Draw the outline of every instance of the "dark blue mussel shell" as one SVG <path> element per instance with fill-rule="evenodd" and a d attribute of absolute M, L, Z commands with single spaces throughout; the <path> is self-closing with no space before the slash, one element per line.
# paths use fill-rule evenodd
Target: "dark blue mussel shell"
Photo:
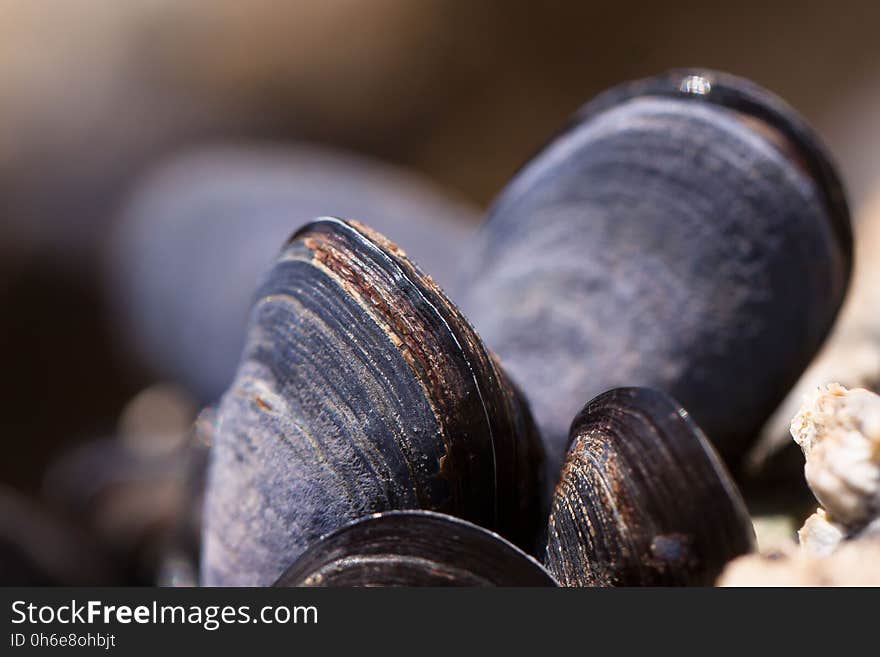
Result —
<path fill-rule="evenodd" d="M 819 348 L 833 322 L 845 294 L 851 267 L 852 240 L 847 205 L 835 171 L 818 139 L 790 107 L 752 83 L 721 73 L 684 71 L 624 85 L 598 97 L 577 114 L 572 124 L 521 170 L 496 201 L 468 257 L 470 269 L 455 299 L 529 400 L 545 442 L 550 484 L 556 479 L 567 446 L 569 421 L 588 399 L 615 386 L 645 386 L 665 391 L 685 405 L 732 466 Z"/>
<path fill-rule="evenodd" d="M 209 585 L 269 585 L 315 540 L 347 523 L 377 512 L 402 509 L 425 509 L 455 515 L 497 532 L 526 549 L 535 549 L 540 526 L 542 449 L 528 409 L 467 322 L 428 276 L 421 272 L 395 244 L 360 224 L 327 218 L 308 224 L 291 238 L 260 290 L 251 314 L 246 345 L 236 377 L 219 404 L 209 469 L 204 518 L 202 578 Z"/>

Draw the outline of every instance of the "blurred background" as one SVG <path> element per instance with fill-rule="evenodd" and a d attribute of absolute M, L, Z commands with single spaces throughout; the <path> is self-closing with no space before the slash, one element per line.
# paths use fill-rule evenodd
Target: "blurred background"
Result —
<path fill-rule="evenodd" d="M 462 235 L 520 165 L 584 102 L 608 86 L 675 67 L 711 67 L 746 76 L 784 97 L 818 129 L 838 161 L 858 218 L 880 191 L 880 43 L 880 4 L 864 0 L 709 3 L 465 1 L 447 0 L 0 0 L 0 364 L 0 432 L 6 452 L 0 460 L 0 483 L 26 501 L 65 495 L 70 478 L 95 476 L 84 460 L 52 474 L 52 464 L 75 447 L 122 435 L 135 441 L 141 433 L 178 435 L 191 425 L 198 408 L 211 400 L 217 386 L 174 376 L 176 361 L 152 368 L 149 361 L 162 311 L 133 317 L 126 304 L 149 308 L 151 292 L 119 285 L 138 253 L 162 252 L 137 230 L 124 228 L 151 208 L 167 215 L 182 211 L 153 198 L 175 190 L 208 189 L 189 201 L 208 214 L 224 211 L 223 191 L 255 170 L 301 179 L 314 196 L 277 231 L 283 236 L 314 214 L 332 213 L 313 198 L 331 185 L 325 171 L 344 170 L 344 180 L 374 175 L 414 190 L 409 202 L 441 206 Z M 186 244 L 193 259 L 200 258 L 199 240 L 211 234 L 202 224 Z M 317 173 L 303 152 L 317 148 L 327 157 Z M 186 325 L 184 309 L 172 319 Z M 160 258 L 142 266 L 165 267 Z"/>

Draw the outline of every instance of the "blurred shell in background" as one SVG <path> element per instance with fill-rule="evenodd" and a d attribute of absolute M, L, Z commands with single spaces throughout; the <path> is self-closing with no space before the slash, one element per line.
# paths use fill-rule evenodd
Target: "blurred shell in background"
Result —
<path fill-rule="evenodd" d="M 270 268 L 286 239 L 298 228 L 316 217 L 328 215 L 357 219 L 390 236 L 444 288 L 456 276 L 460 251 L 479 215 L 476 209 L 410 173 L 366 158 L 310 146 L 279 148 L 240 145 L 208 148 L 172 160 L 149 177 L 128 206 L 117 233 L 110 277 L 116 302 L 122 313 L 121 331 L 155 373 L 183 383 L 202 401 L 214 401 L 231 381 L 243 345 L 247 315 L 260 279 Z"/>
<path fill-rule="evenodd" d="M 448 0 L 254 0 L 245 4 L 231 0 L 131 0 L 122 4 L 113 0 L 4 0 L 0 36 L 0 87 L 5 95 L 0 117 L 0 189 L 16 243 L 83 255 L 91 252 L 111 218 L 107 211 L 137 172 L 157 156 L 206 137 L 235 134 L 278 138 L 305 137 L 348 146 L 411 166 L 481 202 L 490 199 L 517 166 L 580 102 L 619 80 L 647 75 L 685 61 L 724 68 L 752 78 L 786 97 L 827 134 L 840 159 L 859 166 L 843 173 L 859 183 L 856 200 L 880 174 L 880 157 L 867 149 L 865 130 L 877 112 L 854 113 L 850 96 L 857 96 L 861 107 L 876 101 L 878 41 L 874 38 L 880 7 L 866 0 L 806 7 L 794 0 L 693 6 L 689 1 L 608 5 L 591 2 L 558 4 L 538 10 L 526 0 L 465 3 Z M 797 30 L 779 30 L 797 15 Z M 740 35 L 748 33 L 751 47 L 743 49 Z"/>

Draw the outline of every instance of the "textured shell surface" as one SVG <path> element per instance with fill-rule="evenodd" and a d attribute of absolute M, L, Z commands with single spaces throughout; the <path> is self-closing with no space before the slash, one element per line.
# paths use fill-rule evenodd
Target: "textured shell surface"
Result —
<path fill-rule="evenodd" d="M 661 392 L 640 388 L 621 388 L 605 393 L 588 403 L 572 424 L 572 442 L 551 504 L 545 565 L 562 586 L 711 585 L 729 560 L 754 548 L 754 532 L 745 505 L 719 457 L 683 408 Z"/>
<path fill-rule="evenodd" d="M 378 514 L 351 524 L 325 537 L 308 549 L 279 579 L 275 586 L 351 587 L 356 586 L 556 586 L 555 581 L 538 562 L 498 535 L 463 520 L 437 513 L 422 511 L 398 511 Z"/>
<path fill-rule="evenodd" d="M 534 549 L 539 521 L 542 451 L 528 409 L 466 321 L 432 281 L 389 240 L 359 224 L 326 217 L 304 227 L 291 238 L 259 292 L 251 316 L 246 345 L 236 379 L 219 404 L 207 485 L 202 576 L 208 585 L 270 585 L 309 543 L 346 523 L 376 512 L 412 508 L 445 512 L 490 528 L 528 549 Z"/>
<path fill-rule="evenodd" d="M 725 457 L 734 462 L 821 344 L 842 301 L 849 274 L 851 249 L 847 209 L 840 186 L 821 146 L 792 110 L 767 93 L 740 79 L 709 73 L 703 86 L 680 87 L 687 76 L 675 74 L 621 87 L 598 98 L 516 176 L 494 204 L 468 259 L 471 269 L 457 297 L 478 331 L 528 397 L 546 443 L 549 473 L 557 474 L 568 442 L 568 423 L 585 401 L 612 387 L 637 385 L 662 389 L 686 405 Z"/>

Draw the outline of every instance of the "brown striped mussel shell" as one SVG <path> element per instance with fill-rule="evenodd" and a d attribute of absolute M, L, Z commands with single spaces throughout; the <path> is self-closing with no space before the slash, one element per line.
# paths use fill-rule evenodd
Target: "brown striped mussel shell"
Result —
<path fill-rule="evenodd" d="M 545 565 L 562 586 L 712 585 L 726 562 L 753 549 L 754 534 L 750 519 L 737 489 L 709 442 L 683 409 L 665 394 L 645 388 L 624 388 L 608 391 L 588 403 L 572 424 L 572 441 L 552 502 Z"/>
<path fill-rule="evenodd" d="M 542 451 L 528 409 L 468 323 L 436 285 L 392 242 L 361 224 L 325 217 L 303 227 L 289 240 L 258 293 L 251 314 L 246 345 L 234 383 L 219 404 L 206 493 L 201 577 L 207 585 L 270 585 L 312 542 L 347 523 L 377 512 L 402 509 L 424 509 L 458 516 L 501 534 L 526 549 L 533 549 L 540 521 Z"/>

